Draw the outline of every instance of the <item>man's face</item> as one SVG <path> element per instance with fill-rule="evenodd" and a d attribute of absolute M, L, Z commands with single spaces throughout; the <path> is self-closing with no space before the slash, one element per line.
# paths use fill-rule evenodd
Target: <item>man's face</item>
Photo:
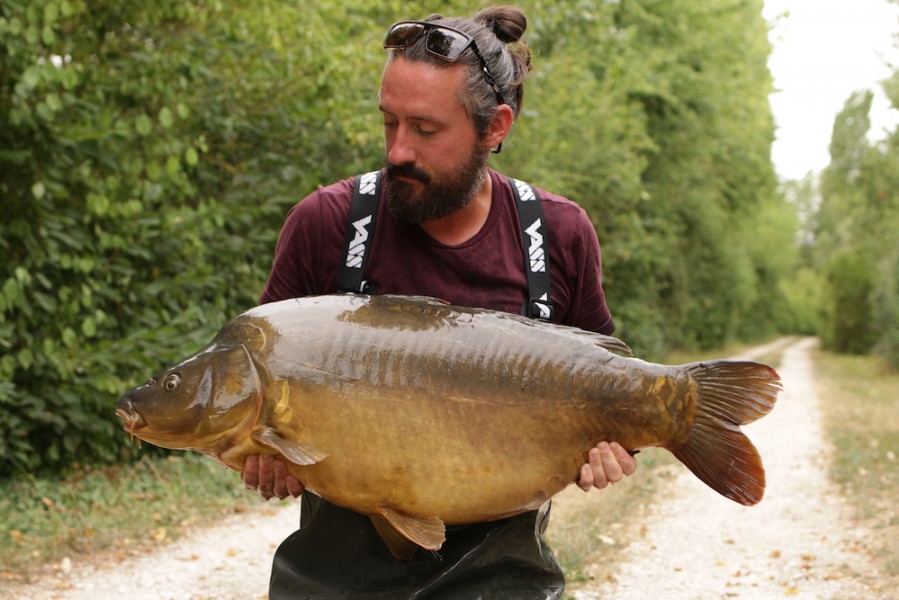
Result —
<path fill-rule="evenodd" d="M 386 195 L 391 214 L 400 221 L 418 223 L 441 218 L 469 205 L 483 185 L 489 151 L 483 140 L 478 137 L 471 119 L 456 99 L 466 73 L 462 65 L 440 68 L 426 63 L 409 61 L 398 57 L 388 63 L 383 75 L 380 91 L 380 109 L 384 117 L 387 166 Z"/>

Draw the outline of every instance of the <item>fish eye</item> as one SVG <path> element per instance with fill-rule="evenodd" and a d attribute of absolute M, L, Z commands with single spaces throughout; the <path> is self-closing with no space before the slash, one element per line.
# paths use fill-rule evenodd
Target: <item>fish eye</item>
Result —
<path fill-rule="evenodd" d="M 164 379 L 163 386 L 166 391 L 172 391 L 176 390 L 179 386 L 181 381 L 181 376 L 176 373 L 171 373 Z"/>

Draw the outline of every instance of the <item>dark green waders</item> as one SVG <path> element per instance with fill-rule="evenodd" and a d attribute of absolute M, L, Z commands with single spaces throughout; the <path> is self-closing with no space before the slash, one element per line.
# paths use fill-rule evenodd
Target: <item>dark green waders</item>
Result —
<path fill-rule="evenodd" d="M 493 522 L 447 528 L 447 541 L 439 552 L 418 551 L 411 561 L 401 561 L 394 558 L 376 532 L 368 517 L 336 506 L 307 492 L 303 495 L 301 528 L 283 542 L 275 554 L 270 587 L 270 600 L 322 599 L 326 600 L 349 599 L 470 600 L 481 599 L 538 600 L 561 599 L 564 588 L 564 578 L 551 550 L 542 537 L 548 521 L 549 504 L 540 510 Z"/>

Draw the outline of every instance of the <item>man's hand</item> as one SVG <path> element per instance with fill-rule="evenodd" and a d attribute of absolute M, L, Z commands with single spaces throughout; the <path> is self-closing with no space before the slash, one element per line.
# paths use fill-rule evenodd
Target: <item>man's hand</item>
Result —
<path fill-rule="evenodd" d="M 266 501 L 274 496 L 283 499 L 288 496 L 298 497 L 303 493 L 304 487 L 301 482 L 288 473 L 286 463 L 279 458 L 271 455 L 251 455 L 246 458 L 241 478 L 246 488 L 250 490 L 257 490 Z"/>
<path fill-rule="evenodd" d="M 624 476 L 628 476 L 634 473 L 636 469 L 636 460 L 617 442 L 601 442 L 595 447 L 590 449 L 588 456 L 588 462 L 583 465 L 577 485 L 584 491 L 588 491 L 592 488 L 603 489 L 611 483 L 616 483 L 622 480 Z"/>

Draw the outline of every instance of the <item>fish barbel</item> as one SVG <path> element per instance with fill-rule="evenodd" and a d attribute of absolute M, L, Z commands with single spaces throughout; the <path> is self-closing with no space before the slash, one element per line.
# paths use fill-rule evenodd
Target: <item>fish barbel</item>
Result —
<path fill-rule="evenodd" d="M 308 490 L 338 505 L 368 515 L 395 556 L 408 557 L 417 545 L 434 551 L 442 546 L 446 525 L 490 521 L 535 509 L 576 479 L 590 449 L 601 441 L 616 441 L 630 451 L 648 447 L 665 447 L 711 488 L 741 504 L 753 505 L 762 499 L 766 479 L 759 453 L 739 428 L 770 412 L 782 385 L 770 366 L 748 361 L 715 361 L 668 366 L 630 358 L 628 346 L 615 338 L 499 312 L 448 305 L 433 299 L 393 296 L 329 295 L 286 300 L 256 307 L 230 320 L 207 347 L 121 396 L 116 411 L 130 435 L 162 447 L 193 450 L 213 456 L 228 468 L 240 471 L 248 454 L 280 454 L 290 471 Z"/>

